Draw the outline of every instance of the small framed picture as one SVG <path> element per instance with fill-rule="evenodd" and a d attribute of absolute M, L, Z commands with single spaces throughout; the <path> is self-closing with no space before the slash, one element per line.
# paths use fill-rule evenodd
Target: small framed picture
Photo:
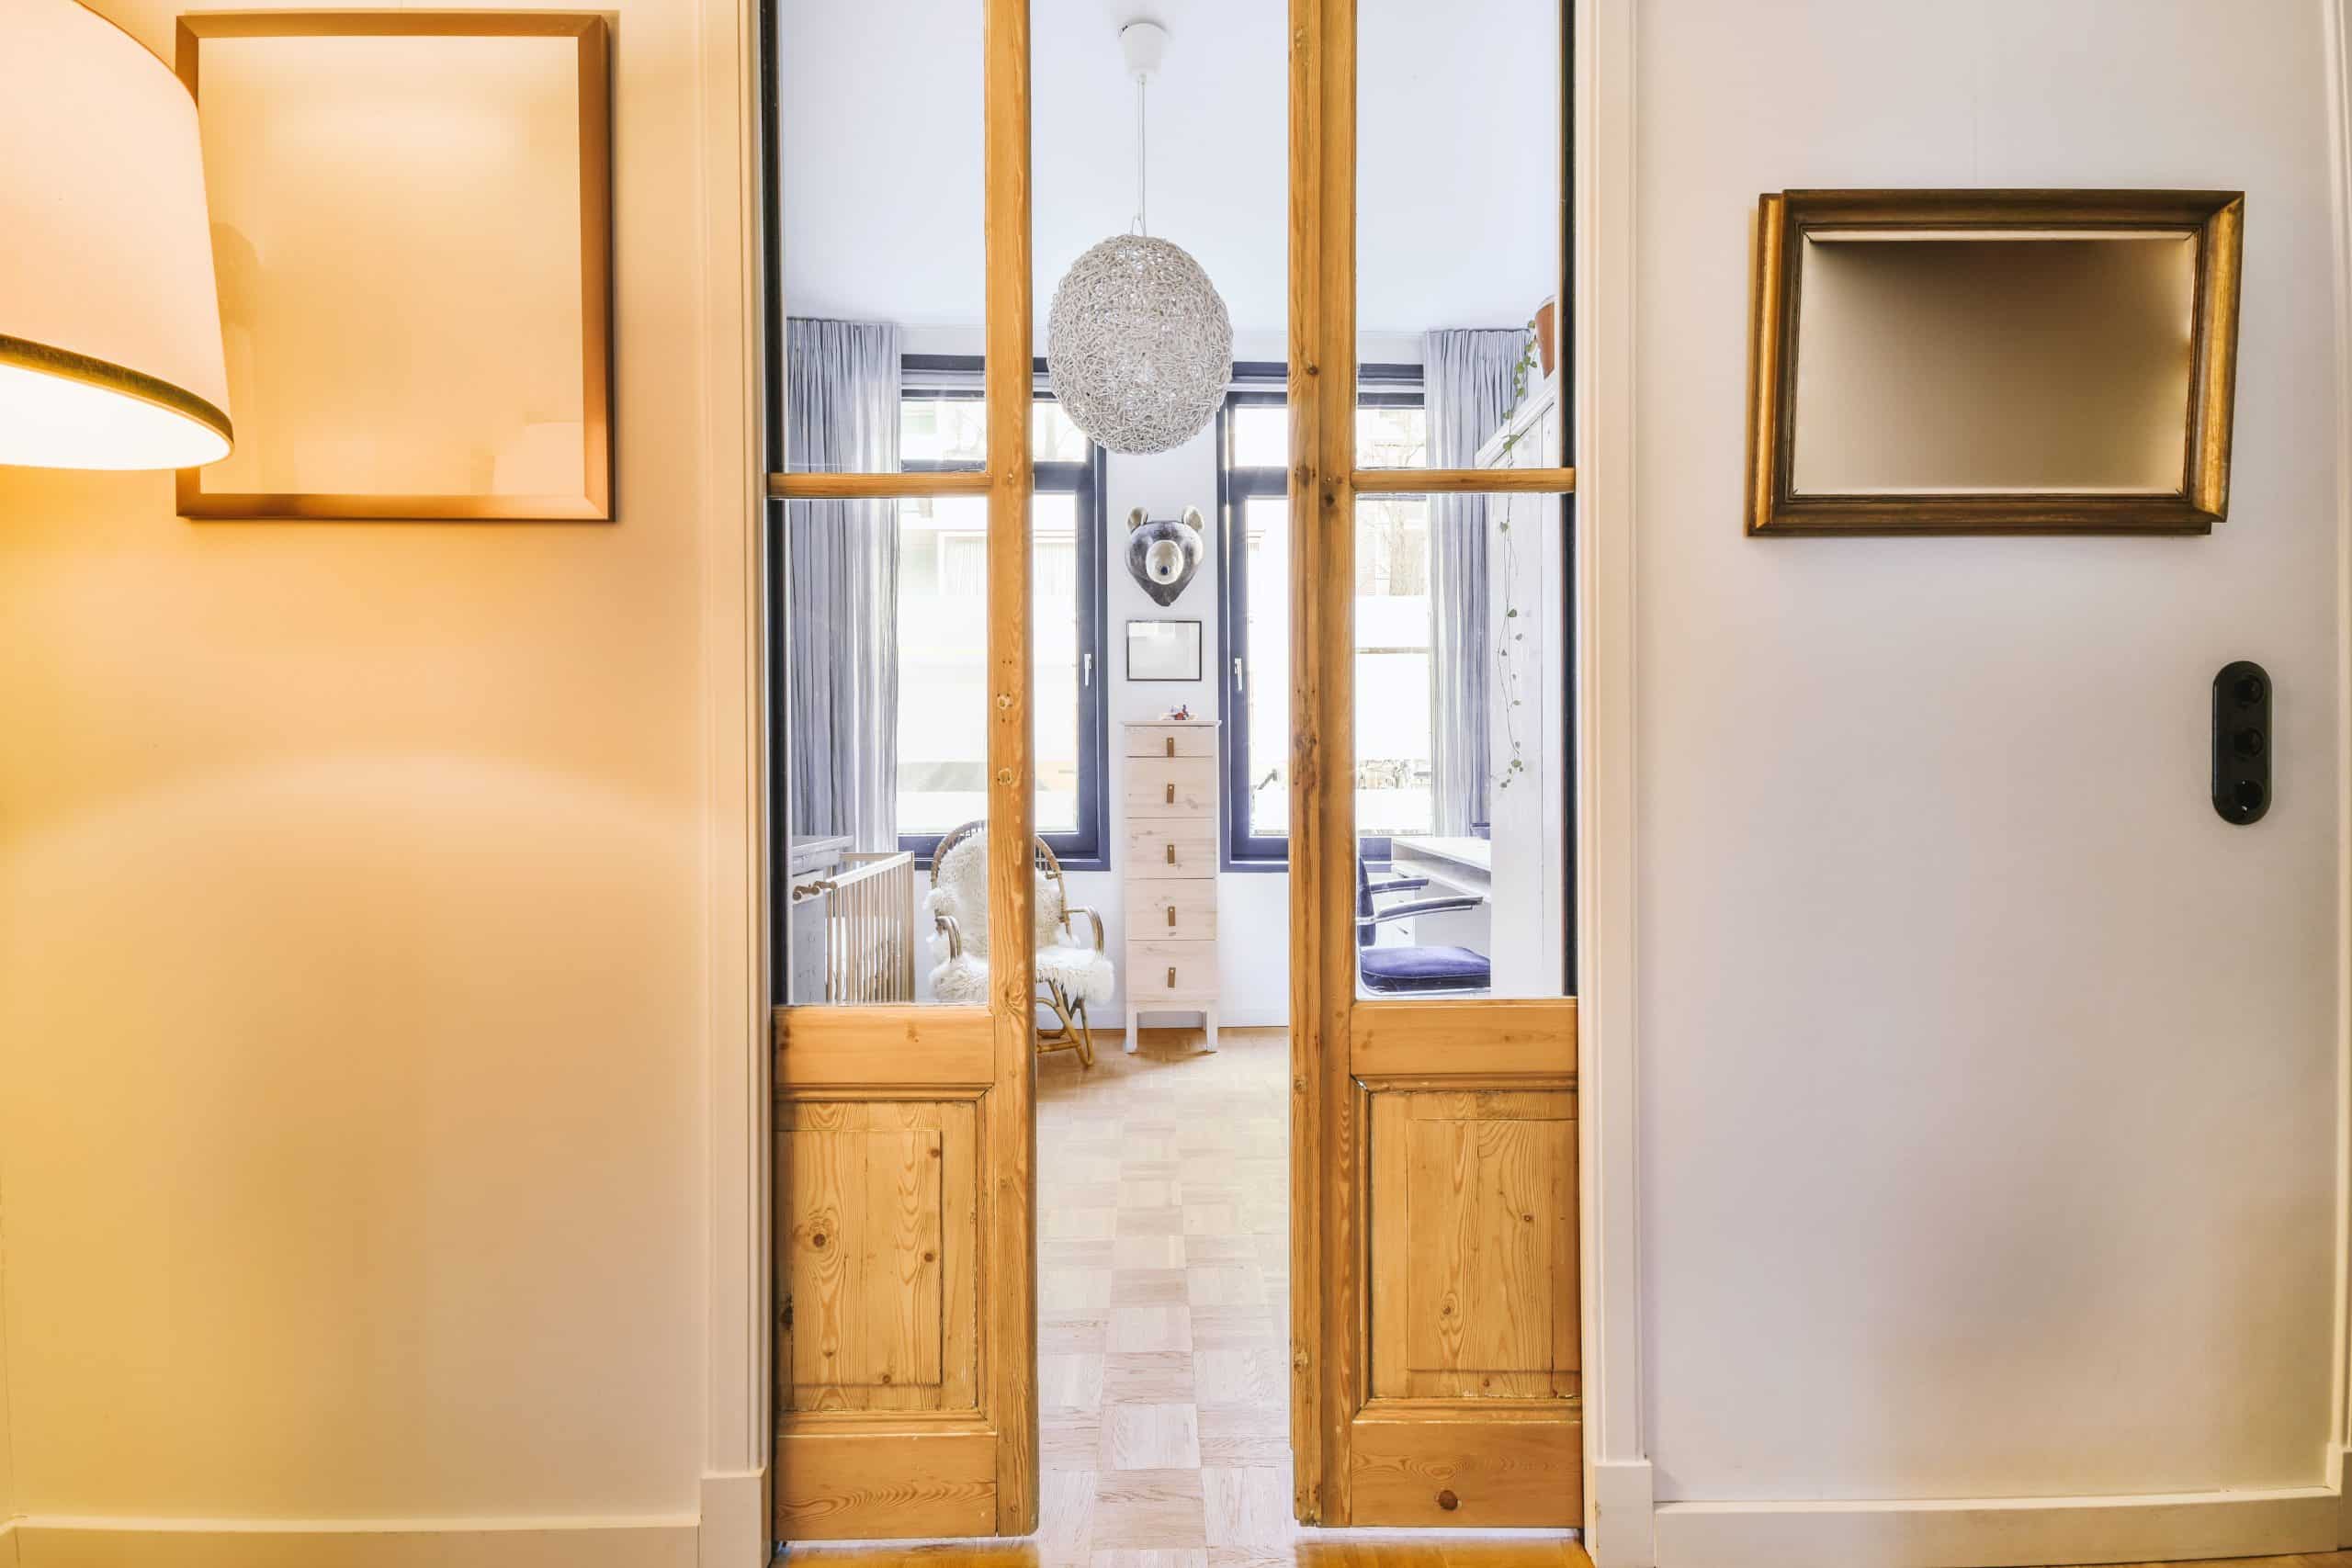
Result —
<path fill-rule="evenodd" d="M 1127 679 L 1136 682 L 1196 682 L 1202 679 L 1202 622 L 1198 620 L 1161 621 L 1129 620 L 1126 624 Z"/>

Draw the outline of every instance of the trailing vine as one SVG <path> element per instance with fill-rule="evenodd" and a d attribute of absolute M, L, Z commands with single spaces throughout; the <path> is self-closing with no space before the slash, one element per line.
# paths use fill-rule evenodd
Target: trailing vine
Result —
<path fill-rule="evenodd" d="M 1535 321 L 1531 319 L 1524 330 L 1521 352 L 1513 367 L 1510 412 L 1514 414 L 1524 401 L 1532 375 L 1538 364 L 1539 344 Z M 1498 457 L 1507 457 L 1526 433 L 1527 426 L 1509 431 L 1497 453 Z"/>
<path fill-rule="evenodd" d="M 1518 711 L 1522 706 L 1521 676 L 1524 631 L 1516 625 L 1521 615 L 1517 599 L 1516 544 L 1510 528 L 1517 494 L 1501 496 L 1502 514 L 1497 533 L 1503 584 L 1503 618 L 1495 640 L 1496 676 L 1502 709 L 1509 757 L 1497 771 L 1493 786 L 1498 791 L 1508 788 L 1512 780 L 1526 770 Z"/>
<path fill-rule="evenodd" d="M 1514 778 L 1525 773 L 1526 765 L 1518 710 L 1523 705 L 1521 675 L 1524 631 L 1516 625 L 1521 615 L 1517 599 L 1516 544 L 1510 528 L 1517 495 L 1509 493 L 1501 498 L 1502 514 L 1497 532 L 1503 580 L 1503 618 L 1495 638 L 1496 680 L 1503 705 L 1504 730 L 1509 754 L 1496 772 L 1494 786 L 1497 791 L 1507 789 Z M 1521 352 L 1513 367 L 1510 410 L 1514 416 L 1524 402 L 1540 354 L 1536 321 L 1531 319 L 1524 331 Z M 1508 457 L 1521 438 L 1543 422 L 1534 421 L 1508 431 L 1497 453 L 1498 459 Z"/>

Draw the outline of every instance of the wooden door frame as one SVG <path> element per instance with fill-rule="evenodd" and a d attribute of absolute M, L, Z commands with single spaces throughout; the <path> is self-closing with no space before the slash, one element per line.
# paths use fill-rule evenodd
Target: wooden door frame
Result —
<path fill-rule="evenodd" d="M 1571 296 L 1573 400 L 1577 412 L 1577 854 L 1580 1277 L 1583 1331 L 1586 1547 L 1600 1568 L 1648 1568 L 1655 1561 L 1654 1486 L 1642 1414 L 1643 1360 L 1638 1245 L 1637 944 L 1636 560 L 1634 526 L 1635 387 L 1636 0 L 1574 0 L 1572 254 L 1577 288 Z"/>
<path fill-rule="evenodd" d="M 1385 1046 L 1462 1042 L 1443 1083 L 1467 1088 L 1492 1072 L 1539 1073 L 1573 1090 L 1577 1083 L 1577 999 L 1360 1000 L 1356 995 L 1352 646 L 1354 496 L 1360 491 L 1575 491 L 1573 468 L 1389 473 L 1360 470 L 1355 464 L 1357 0 L 1291 0 L 1289 362 L 1293 535 L 1291 897 L 1292 957 L 1291 1240 L 1292 1405 L 1295 1515 L 1305 1523 L 1354 1523 L 1352 1450 L 1368 1390 L 1367 1215 L 1370 1180 L 1366 1089 L 1431 1088 L 1425 1069 L 1398 1079 Z M 1580 768 L 1594 749 L 1582 699 L 1577 703 Z M 1582 301 L 1563 276 L 1557 296 L 1581 316 Z M 1589 820 L 1578 810 L 1578 865 L 1584 865 Z"/>
<path fill-rule="evenodd" d="M 757 0 L 703 0 L 707 188 L 740 196 L 708 203 L 707 241 L 713 262 L 705 318 L 716 339 L 741 346 L 711 356 L 707 382 L 714 414 L 707 453 L 705 609 L 718 657 L 706 701 L 710 814 L 718 828 L 704 900 L 710 930 L 710 1224 L 705 1540 L 726 1560 L 764 1561 L 774 1478 L 770 1189 L 775 1022 L 768 1008 L 769 840 L 767 651 L 759 448 L 767 292 L 762 283 L 761 65 L 767 52 Z M 1577 887 L 1581 1254 L 1588 1546 L 1608 1568 L 1652 1562 L 1652 1483 L 1641 1418 L 1634 1070 L 1634 865 L 1633 410 L 1634 0 L 1575 0 L 1575 289 L 1568 297 L 1578 464 L 1577 558 Z M 1291 143 L 1295 164 L 1314 135 L 1317 62 L 1306 41 L 1323 0 L 1292 0 Z M 1295 169 L 1292 216 L 1293 396 L 1297 396 L 1313 309 Z M 1294 1161 L 1313 1153 L 1322 1079 L 1294 1074 Z M 1294 1297 L 1294 1377 L 1314 1389 L 1312 1318 L 1299 1316 Z M 1295 488 L 1311 494 L 1315 446 L 1294 432 Z M 1303 1469 L 1317 1450 L 1311 1432 L 1293 1434 Z M 742 1034 L 746 1002 L 756 1017 L 747 1050 L 722 1046 Z M 1034 1380 L 1020 1397 L 1034 1446 Z M 1294 1265 L 1317 1256 L 1294 1235 Z M 1294 1288 L 1318 1276 L 1297 1267 Z"/>
<path fill-rule="evenodd" d="M 942 1450 L 988 1438 L 993 1476 L 945 1474 L 933 1491 L 956 1530 L 983 1512 L 992 1527 L 968 1534 L 1027 1535 L 1038 1527 L 1034 953 L 1014 942 L 992 955 L 987 1007 L 775 1006 L 770 1097 L 834 1099 L 863 1089 L 902 1098 L 908 1089 L 979 1101 L 978 1241 L 979 1410 L 911 1415 L 881 1437 L 918 1434 Z M 986 469 L 979 473 L 791 473 L 774 452 L 764 491 L 771 499 L 899 499 L 984 493 L 988 510 L 987 582 L 989 923 L 996 931 L 1027 931 L 1033 923 L 1032 662 L 1033 334 L 1030 27 L 1028 0 L 983 0 Z M 763 1379 L 775 1450 L 767 1487 L 781 1499 L 792 1448 L 850 1437 L 820 1411 L 795 1419 L 777 1408 L 774 1377 Z M 769 279 L 764 340 L 771 359 L 781 352 L 781 280 Z M 752 6 L 761 23 L 750 54 L 763 62 L 773 46 L 766 5 Z M 903 1069 L 879 1086 L 871 1064 L 885 1051 Z M 765 1127 L 761 1182 L 773 1171 L 778 1139 Z M 889 1527 L 845 1533 L 903 1534 L 903 1507 Z M 763 1315 L 763 1335 L 773 1343 L 777 1325 Z M 771 746 L 762 748 L 763 766 L 775 765 Z"/>

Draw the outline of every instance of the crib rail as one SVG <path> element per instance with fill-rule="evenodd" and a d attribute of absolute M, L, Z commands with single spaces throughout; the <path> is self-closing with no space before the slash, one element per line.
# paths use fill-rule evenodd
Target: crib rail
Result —
<path fill-rule="evenodd" d="M 916 884 L 914 856 L 900 852 L 844 854 L 845 869 L 819 884 L 827 901 L 825 998 L 828 1003 L 862 1004 L 911 1001 L 914 998 L 916 946 L 913 926 Z"/>

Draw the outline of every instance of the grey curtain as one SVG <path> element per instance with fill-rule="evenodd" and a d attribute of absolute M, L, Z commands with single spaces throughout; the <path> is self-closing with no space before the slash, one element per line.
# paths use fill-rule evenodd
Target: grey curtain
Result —
<path fill-rule="evenodd" d="M 1430 501 L 1430 688 L 1433 831 L 1441 835 L 1465 835 L 1488 818 L 1487 796 L 1490 779 L 1489 699 L 1496 649 L 1490 636 L 1487 501 L 1483 496 L 1439 495 Z M 1444 329 L 1423 333 L 1424 387 L 1431 468 L 1473 468 L 1479 446 L 1498 432 L 1511 409 L 1513 371 L 1526 339 L 1522 330 Z"/>
<path fill-rule="evenodd" d="M 895 502 L 887 501 L 793 501 L 786 504 L 790 830 L 795 839 L 848 835 L 858 851 L 895 850 L 898 688 L 897 617 L 899 537 Z M 895 324 L 793 318 L 786 321 L 786 431 L 788 466 L 797 471 L 888 472 L 899 468 L 899 330 Z"/>

